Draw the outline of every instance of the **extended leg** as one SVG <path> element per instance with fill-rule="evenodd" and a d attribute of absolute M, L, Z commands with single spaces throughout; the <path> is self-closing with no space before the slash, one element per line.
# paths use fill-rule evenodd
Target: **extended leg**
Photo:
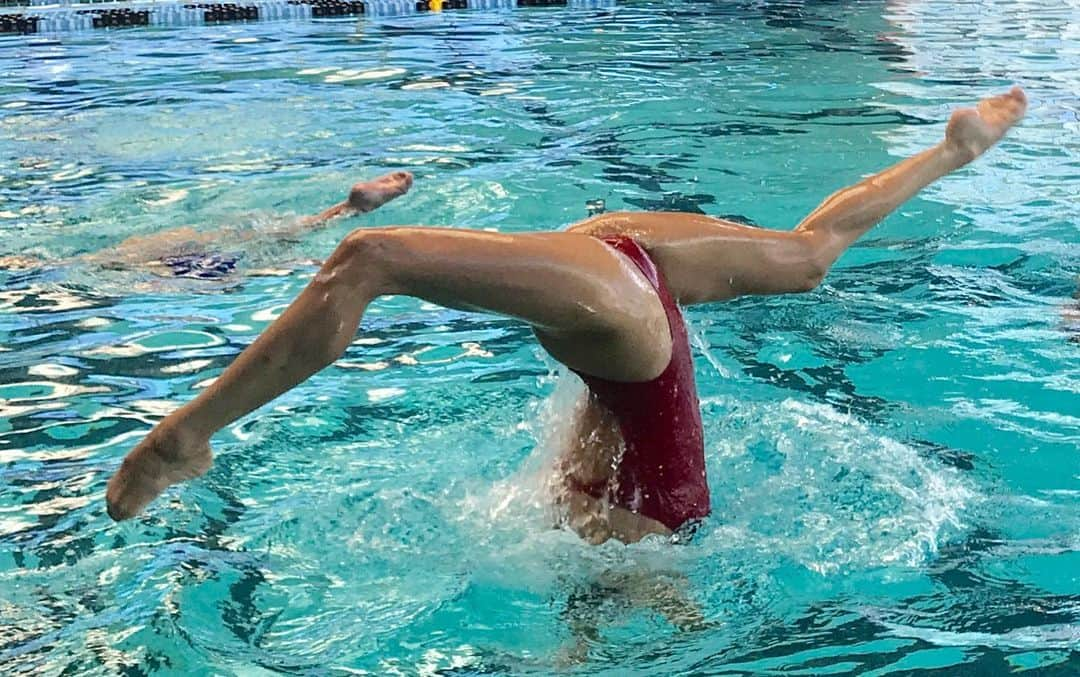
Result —
<path fill-rule="evenodd" d="M 347 199 L 315 215 L 305 217 L 275 235 L 298 235 L 304 232 L 322 227 L 334 219 L 359 213 L 367 213 L 404 194 L 412 187 L 413 175 L 409 172 L 400 171 L 384 175 L 372 180 L 359 182 L 354 184 Z"/>
<path fill-rule="evenodd" d="M 84 261 L 110 268 L 128 268 L 142 266 L 162 268 L 160 259 L 193 250 L 211 252 L 226 247 L 238 247 L 257 239 L 296 237 L 304 233 L 321 227 L 337 217 L 372 211 L 407 192 L 412 185 L 413 177 L 409 172 L 393 172 L 368 181 L 356 183 L 352 188 L 348 199 L 314 216 L 306 217 L 276 230 L 262 231 L 246 228 L 225 228 L 203 231 L 188 227 L 173 228 L 147 235 L 129 237 L 109 249 L 83 256 Z"/>
<path fill-rule="evenodd" d="M 680 302 L 687 304 L 717 301 L 745 294 L 774 294 L 809 290 L 818 284 L 830 266 L 855 240 L 927 185 L 976 158 L 1003 137 L 1004 133 L 1024 115 L 1026 99 L 1021 89 L 1015 87 L 1010 93 L 981 101 L 976 109 L 962 109 L 953 113 L 943 142 L 884 171 L 830 196 L 791 232 L 752 228 L 699 215 L 671 213 L 609 213 L 586 221 L 570 230 L 596 235 L 622 233 L 634 236 L 651 253 Z"/>
<path fill-rule="evenodd" d="M 165 419 L 128 455 L 106 490 L 109 514 L 117 520 L 133 516 L 170 484 L 203 474 L 211 463 L 208 442 L 213 433 L 301 382 L 339 358 L 352 340 L 366 306 L 381 294 L 405 294 L 454 307 L 483 310 L 519 318 L 532 325 L 546 348 L 559 360 L 576 369 L 616 380 L 647 380 L 659 374 L 670 360 L 670 336 L 664 311 L 654 291 L 633 264 L 597 240 L 581 234 L 551 233 L 508 235 L 447 229 L 402 228 L 358 230 L 346 238 L 303 292 L 269 328 L 231 364 L 214 383 L 190 403 Z"/>

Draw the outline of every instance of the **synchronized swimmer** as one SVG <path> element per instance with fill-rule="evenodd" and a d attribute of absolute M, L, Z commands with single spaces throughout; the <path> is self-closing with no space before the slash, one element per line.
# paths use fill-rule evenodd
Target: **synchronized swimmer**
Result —
<path fill-rule="evenodd" d="M 953 113 L 941 143 L 829 197 L 791 231 L 760 229 L 696 214 L 655 212 L 602 214 L 573 225 L 565 231 L 505 234 L 463 229 L 410 227 L 356 229 L 348 234 L 293 303 L 200 395 L 165 418 L 129 453 L 107 486 L 107 513 L 117 521 L 135 516 L 170 485 L 200 476 L 212 466 L 210 440 L 215 432 L 292 388 L 335 361 L 352 342 L 365 309 L 378 296 L 404 294 L 453 308 L 500 314 L 529 323 L 542 347 L 555 359 L 581 376 L 587 387 L 585 406 L 576 408 L 575 434 L 555 465 L 558 504 L 567 525 L 592 544 L 614 538 L 629 544 L 651 534 L 671 535 L 707 516 L 710 509 L 701 419 L 686 329 L 678 306 L 718 302 L 741 296 L 805 292 L 817 286 L 833 263 L 860 236 L 930 183 L 974 160 L 1001 139 L 1024 114 L 1027 100 L 1020 87 Z M 400 172 L 354 188 L 353 197 L 314 219 L 372 209 L 410 189 L 412 176 Z M 162 265 L 185 267 L 191 262 L 159 260 Z"/>
<path fill-rule="evenodd" d="M 48 262 L 24 255 L 0 257 L 0 270 L 16 271 L 81 263 L 108 269 L 127 269 L 144 270 L 163 277 L 180 277 L 207 280 L 229 279 L 239 272 L 240 255 L 221 250 L 225 242 L 230 246 L 249 246 L 257 240 L 288 240 L 300 237 L 306 233 L 326 226 L 337 218 L 369 212 L 406 193 L 412 185 L 413 177 L 407 172 L 394 172 L 375 179 L 354 184 L 345 200 L 315 215 L 303 217 L 270 229 L 231 228 L 203 231 L 187 227 L 173 228 L 148 235 L 131 237 L 104 251 L 90 253 L 72 259 Z"/>

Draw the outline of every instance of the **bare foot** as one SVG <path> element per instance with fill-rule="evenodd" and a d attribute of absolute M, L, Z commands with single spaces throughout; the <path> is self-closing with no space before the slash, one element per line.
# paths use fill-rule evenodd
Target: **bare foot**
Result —
<path fill-rule="evenodd" d="M 132 451 L 127 455 L 118 471 L 109 481 L 106 493 L 107 510 L 110 517 L 118 521 L 133 517 L 167 488 L 173 484 L 198 477 L 204 474 L 212 466 L 212 455 L 208 443 L 203 439 L 196 439 L 175 429 L 159 425 Z"/>
<path fill-rule="evenodd" d="M 961 164 L 965 164 L 973 160 L 999 141 L 1010 128 L 1023 117 L 1027 106 L 1027 97 L 1020 87 L 1014 87 L 1008 93 L 981 100 L 976 108 L 965 108 L 954 111 L 947 126 L 946 135 L 946 143 L 958 153 Z"/>
<path fill-rule="evenodd" d="M 352 188 L 348 200 L 348 205 L 353 209 L 359 212 L 369 212 L 398 197 L 405 194 L 411 187 L 413 182 L 413 175 L 408 172 L 400 171 L 384 175 L 373 180 L 355 184 Z"/>

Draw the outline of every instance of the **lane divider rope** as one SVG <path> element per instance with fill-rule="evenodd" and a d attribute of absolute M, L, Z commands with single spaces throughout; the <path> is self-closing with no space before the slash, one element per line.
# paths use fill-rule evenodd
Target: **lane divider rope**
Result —
<path fill-rule="evenodd" d="M 159 1 L 152 2 L 116 2 L 101 6 L 78 4 L 43 6 L 20 7 L 15 11 L 0 8 L 0 34 L 24 34 L 51 33 L 146 26 L 188 26 L 259 21 L 294 20 L 335 17 L 389 17 L 467 9 L 502 10 L 526 7 L 606 8 L 615 6 L 616 0 L 265 0 L 226 2 Z"/>

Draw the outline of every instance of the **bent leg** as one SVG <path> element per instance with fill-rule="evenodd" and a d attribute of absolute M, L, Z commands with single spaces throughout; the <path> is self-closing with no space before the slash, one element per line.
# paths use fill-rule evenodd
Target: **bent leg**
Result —
<path fill-rule="evenodd" d="M 208 441 L 213 433 L 307 379 L 339 357 L 352 341 L 364 310 L 375 297 L 385 294 L 404 294 L 459 308 L 476 309 L 515 317 L 532 324 L 548 351 L 572 368 L 615 380 L 647 380 L 662 372 L 670 358 L 670 336 L 663 308 L 651 286 L 632 263 L 592 237 L 572 233 L 502 234 L 434 228 L 356 230 L 342 242 L 312 281 L 282 315 L 198 397 L 164 420 L 128 455 L 106 490 L 109 514 L 117 520 L 133 516 L 170 484 L 204 473 L 211 463 Z"/>
<path fill-rule="evenodd" d="M 661 268 L 674 294 L 684 304 L 712 302 L 746 294 L 773 294 L 806 291 L 817 285 L 831 265 L 855 240 L 930 183 L 974 160 L 995 143 L 1023 116 L 1027 101 L 1021 89 L 1015 87 L 1010 93 L 981 101 L 975 109 L 960 109 L 951 116 L 944 142 L 829 197 L 791 232 L 752 228 L 700 215 L 669 213 L 618 213 L 601 215 L 577 225 L 570 230 L 598 236 L 619 233 L 631 235 L 640 241 Z"/>

